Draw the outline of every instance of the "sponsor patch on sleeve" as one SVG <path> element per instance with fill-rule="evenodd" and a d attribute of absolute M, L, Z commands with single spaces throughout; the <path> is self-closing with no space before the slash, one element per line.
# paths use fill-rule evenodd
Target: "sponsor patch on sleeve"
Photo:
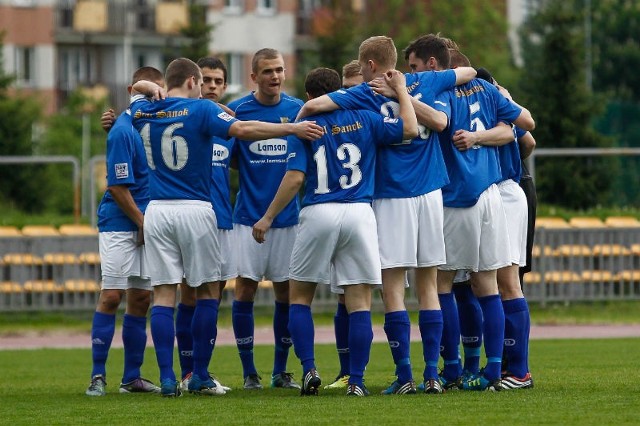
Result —
<path fill-rule="evenodd" d="M 217 115 L 218 117 L 219 118 L 227 122 L 232 121 L 233 119 L 233 117 L 227 113 L 223 111 Z"/>
<path fill-rule="evenodd" d="M 117 163 L 119 164 L 115 164 L 115 175 L 116 179 L 124 179 L 129 177 L 128 163 Z"/>
<path fill-rule="evenodd" d="M 398 121 L 398 119 L 397 118 L 385 117 L 384 118 L 384 122 L 387 123 L 397 123 Z"/>

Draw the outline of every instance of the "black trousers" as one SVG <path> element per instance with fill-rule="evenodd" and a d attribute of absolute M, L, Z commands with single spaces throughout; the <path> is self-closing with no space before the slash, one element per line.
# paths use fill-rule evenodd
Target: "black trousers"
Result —
<path fill-rule="evenodd" d="M 527 200 L 528 212 L 527 237 L 526 248 L 526 265 L 519 268 L 520 281 L 522 286 L 524 274 L 531 271 L 532 252 L 534 240 L 535 222 L 537 207 L 537 198 L 535 185 L 531 176 L 523 161 L 522 164 L 522 173 L 520 183 L 520 185 L 524 192 Z"/>

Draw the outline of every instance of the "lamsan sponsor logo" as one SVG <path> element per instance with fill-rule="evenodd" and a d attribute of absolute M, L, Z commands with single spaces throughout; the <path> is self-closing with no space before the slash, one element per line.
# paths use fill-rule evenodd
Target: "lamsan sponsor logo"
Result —
<path fill-rule="evenodd" d="M 212 162 L 221 162 L 225 160 L 229 157 L 229 152 L 228 148 L 220 144 L 213 144 L 213 149 Z"/>
<path fill-rule="evenodd" d="M 255 154 L 259 155 L 268 156 L 278 156 L 285 155 L 287 151 L 287 141 L 283 139 L 269 139 L 267 140 L 262 140 L 253 142 L 249 147 L 250 151 Z"/>

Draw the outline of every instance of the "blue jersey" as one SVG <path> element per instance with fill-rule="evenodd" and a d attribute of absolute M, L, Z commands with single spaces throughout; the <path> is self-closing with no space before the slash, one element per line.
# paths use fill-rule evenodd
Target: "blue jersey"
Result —
<path fill-rule="evenodd" d="M 218 229 L 225 229 L 229 230 L 233 228 L 232 219 L 232 207 L 230 197 L 230 175 L 229 166 L 232 152 L 233 142 L 233 138 L 227 140 L 218 137 L 214 137 L 213 154 L 212 159 L 211 194 L 211 201 L 217 220 L 217 225 Z"/>
<path fill-rule="evenodd" d="M 151 102 L 144 100 L 134 101 L 131 106 L 134 127 L 140 132 L 147 151 L 147 158 L 150 170 L 150 200 L 176 199 L 210 201 L 211 197 L 211 187 L 213 144 L 213 136 L 227 138 L 229 128 L 236 119 L 227 114 L 216 104 L 207 100 L 180 98 L 168 98 L 161 101 Z"/>
<path fill-rule="evenodd" d="M 149 200 L 149 174 L 144 147 L 140 136 L 132 125 L 131 112 L 127 110 L 121 114 L 115 122 L 107 137 L 106 159 L 107 181 L 107 186 L 126 185 L 139 209 L 144 213 Z M 112 231 L 116 232 L 137 231 L 138 227 L 119 207 L 109 192 L 106 191 L 97 209 L 99 232 L 106 232 Z"/>
<path fill-rule="evenodd" d="M 281 181 L 286 171 L 287 145 L 287 138 L 275 138 L 270 140 L 252 141 L 236 140 L 234 150 L 238 160 L 239 180 L 239 189 L 236 199 L 236 203 L 233 215 L 233 222 L 251 227 L 263 216 L 274 197 Z M 235 111 L 236 118 L 243 120 L 257 120 L 274 123 L 282 123 L 293 122 L 303 104 L 301 100 L 282 93 L 280 102 L 274 105 L 264 105 L 258 102 L 253 93 L 229 103 L 228 107 Z M 297 196 L 273 221 L 272 228 L 280 228 L 292 226 L 298 224 L 299 202 Z"/>
<path fill-rule="evenodd" d="M 420 124 L 418 136 L 414 140 L 379 147 L 376 171 L 375 198 L 407 198 L 426 194 L 447 184 L 448 178 L 437 134 Z M 329 94 L 330 98 L 343 109 L 365 109 L 378 112 L 386 116 L 397 117 L 399 110 L 398 102 L 384 97 L 373 92 L 366 83 Z M 442 72 L 430 71 L 411 74 L 406 74 L 407 88 L 411 96 L 429 105 L 434 103 L 436 95 L 455 86 L 456 75 L 452 69 Z"/>
<path fill-rule="evenodd" d="M 449 117 L 449 125 L 440 135 L 442 149 L 450 179 L 450 183 L 442 188 L 444 206 L 465 208 L 475 205 L 481 194 L 491 185 L 502 180 L 497 147 L 475 145 L 470 149 L 461 152 L 453 145 L 452 136 L 456 130 L 473 131 L 491 129 L 501 121 L 512 123 L 520 114 L 521 108 L 510 102 L 490 83 L 477 78 L 441 95 L 438 100 Z"/>
<path fill-rule="evenodd" d="M 376 145 L 387 143 L 398 143 L 402 141 L 403 131 L 402 119 L 382 117 L 379 113 L 368 111 L 356 111 L 338 110 L 333 112 L 307 118 L 324 127 L 325 133 L 320 139 L 310 142 L 301 140 L 293 135 L 289 137 L 287 170 L 298 170 L 305 173 L 306 179 L 303 206 L 314 204 L 334 202 L 345 203 L 371 202 L 373 197 L 376 154 Z"/>
<path fill-rule="evenodd" d="M 498 148 L 501 171 L 501 181 L 511 179 L 519 184 L 522 171 L 520 154 L 518 142 L 518 138 L 527 132 L 515 126 L 513 128 L 515 140 L 505 145 L 503 145 Z"/>

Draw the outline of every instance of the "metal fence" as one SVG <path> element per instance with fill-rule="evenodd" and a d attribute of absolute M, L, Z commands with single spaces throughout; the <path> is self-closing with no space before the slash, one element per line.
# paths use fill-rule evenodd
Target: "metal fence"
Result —
<path fill-rule="evenodd" d="M 536 230 L 532 271 L 525 276 L 524 292 L 530 303 L 570 303 L 580 301 L 625 300 L 640 299 L 640 222 L 635 226 L 618 227 L 608 226 L 598 221 L 590 225 L 572 225 L 565 223 L 558 227 L 550 227 L 543 222 Z M 28 226 L 21 229 L 0 226 L 0 311 L 39 310 L 85 310 L 94 308 L 98 298 L 101 274 L 96 230 L 90 227 L 70 225 L 59 227 Z M 314 304 L 319 309 L 333 309 L 337 299 L 326 286 L 319 286 Z M 273 299 L 270 282 L 261 282 L 255 305 L 272 305 Z M 223 305 L 231 304 L 234 282 L 230 281 L 223 295 Z M 411 286 L 407 291 L 407 306 L 416 306 L 417 302 Z M 382 304 L 377 291 L 373 301 L 377 310 Z"/>

